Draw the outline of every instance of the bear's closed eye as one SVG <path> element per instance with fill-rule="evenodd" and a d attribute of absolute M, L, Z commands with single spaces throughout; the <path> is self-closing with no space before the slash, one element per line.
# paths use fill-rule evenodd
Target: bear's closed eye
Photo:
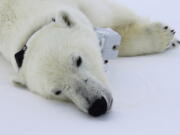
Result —
<path fill-rule="evenodd" d="M 58 95 L 57 96 L 61 94 L 63 92 L 60 90 L 57 90 L 53 91 L 54 95 Z"/>

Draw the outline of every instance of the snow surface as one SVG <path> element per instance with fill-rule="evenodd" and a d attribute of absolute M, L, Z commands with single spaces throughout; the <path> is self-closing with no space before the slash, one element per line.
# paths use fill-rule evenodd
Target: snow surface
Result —
<path fill-rule="evenodd" d="M 119 60 L 112 61 L 108 68 L 109 69 L 108 74 L 112 88 L 112 90 L 114 97 L 114 104 L 111 112 L 104 116 L 99 118 L 93 118 L 81 112 L 73 104 L 54 101 L 45 99 L 29 92 L 23 88 L 19 88 L 12 85 L 9 80 L 11 70 L 6 62 L 0 57 L 0 135 L 73 135 L 97 135 L 95 134 L 112 135 L 180 135 L 180 56 L 180 47 L 161 54 L 128 58 L 119 58 Z M 120 0 L 126 5 L 127 5 L 140 15 L 152 18 L 152 20 L 156 20 L 164 22 L 174 27 L 177 31 L 177 34 L 180 38 L 180 15 L 179 0 L 152 0 L 148 1 L 138 0 L 133 1 L 131 0 Z"/>

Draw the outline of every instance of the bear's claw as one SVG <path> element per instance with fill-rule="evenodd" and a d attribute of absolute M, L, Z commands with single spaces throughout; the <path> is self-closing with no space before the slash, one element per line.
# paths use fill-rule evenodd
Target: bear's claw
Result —
<path fill-rule="evenodd" d="M 180 41 L 178 40 L 174 37 L 176 33 L 176 32 L 173 28 L 172 30 L 169 26 L 165 26 L 163 27 L 166 32 L 167 32 L 168 34 L 169 32 L 172 37 L 172 39 L 169 43 L 167 47 L 167 49 L 169 49 L 173 47 L 173 48 L 177 46 L 179 43 L 180 45 Z"/>

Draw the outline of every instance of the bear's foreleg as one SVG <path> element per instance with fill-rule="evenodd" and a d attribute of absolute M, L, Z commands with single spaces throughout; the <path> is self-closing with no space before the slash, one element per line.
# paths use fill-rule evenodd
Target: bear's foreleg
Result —
<path fill-rule="evenodd" d="M 160 23 L 145 23 L 142 21 L 137 22 L 133 22 L 126 25 L 120 26 L 122 25 L 112 28 L 116 31 L 122 36 L 122 40 L 121 45 L 119 48 L 119 56 L 131 56 L 142 55 L 147 54 L 158 53 L 162 52 L 166 50 L 171 46 L 175 47 L 178 43 L 179 45 L 179 41 L 174 38 L 175 32 L 175 30 L 171 29 L 171 28 Z"/>

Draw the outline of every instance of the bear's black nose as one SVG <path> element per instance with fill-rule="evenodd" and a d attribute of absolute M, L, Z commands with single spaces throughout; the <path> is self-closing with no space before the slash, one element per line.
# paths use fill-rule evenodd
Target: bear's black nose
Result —
<path fill-rule="evenodd" d="M 107 109 L 107 103 L 104 97 L 101 97 L 101 98 L 94 101 L 94 102 L 90 107 L 88 111 L 88 113 L 92 116 L 96 117 L 106 113 Z"/>

